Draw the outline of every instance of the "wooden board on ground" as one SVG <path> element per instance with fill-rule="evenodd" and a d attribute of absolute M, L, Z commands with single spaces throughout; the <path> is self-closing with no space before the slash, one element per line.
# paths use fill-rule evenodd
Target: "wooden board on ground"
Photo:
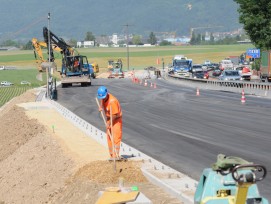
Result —
<path fill-rule="evenodd" d="M 102 196 L 100 197 L 96 203 L 97 204 L 120 204 L 128 202 L 132 202 L 136 200 L 136 199 L 139 194 L 139 192 L 138 191 L 135 191 L 126 193 L 120 192 L 103 192 Z"/>

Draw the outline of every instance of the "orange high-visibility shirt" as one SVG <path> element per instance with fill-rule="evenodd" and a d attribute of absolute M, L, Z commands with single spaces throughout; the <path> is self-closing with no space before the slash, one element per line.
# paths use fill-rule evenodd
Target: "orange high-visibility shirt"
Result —
<path fill-rule="evenodd" d="M 74 67 L 78 67 L 79 66 L 79 62 L 80 61 L 76 60 L 74 62 Z"/>
<path fill-rule="evenodd" d="M 120 119 L 122 116 L 122 112 L 120 104 L 116 97 L 115 98 L 112 94 L 108 93 L 109 97 L 108 97 L 107 101 L 102 100 L 102 104 L 104 108 L 105 112 L 107 118 L 110 117 L 110 105 L 112 108 L 112 115 L 117 115 Z"/>

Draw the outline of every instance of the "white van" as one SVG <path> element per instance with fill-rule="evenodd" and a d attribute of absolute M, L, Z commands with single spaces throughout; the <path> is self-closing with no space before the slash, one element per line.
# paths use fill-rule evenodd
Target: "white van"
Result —
<path fill-rule="evenodd" d="M 234 68 L 233 62 L 230 60 L 222 60 L 220 64 L 220 69 L 222 70 L 226 70 L 224 69 L 229 70 L 233 70 Z"/>

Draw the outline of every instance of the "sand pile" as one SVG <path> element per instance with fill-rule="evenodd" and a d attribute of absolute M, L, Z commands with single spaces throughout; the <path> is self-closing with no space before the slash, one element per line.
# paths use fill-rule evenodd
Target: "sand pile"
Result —
<path fill-rule="evenodd" d="M 120 176 L 121 177 L 125 179 L 123 180 L 127 183 L 136 183 L 145 182 L 147 181 L 145 177 L 143 175 L 140 169 L 141 164 L 140 162 L 132 161 L 126 161 L 116 162 L 116 173 L 115 171 L 114 164 L 111 160 L 111 162 L 107 161 L 94 161 L 96 162 L 92 162 L 85 166 L 79 169 L 74 176 L 74 178 L 85 178 L 90 180 L 96 182 L 104 184 L 110 184 L 117 183 Z"/>

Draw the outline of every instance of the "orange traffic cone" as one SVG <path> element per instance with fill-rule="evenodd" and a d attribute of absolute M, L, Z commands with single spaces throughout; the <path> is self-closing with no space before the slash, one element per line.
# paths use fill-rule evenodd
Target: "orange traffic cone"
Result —
<path fill-rule="evenodd" d="M 242 93 L 241 102 L 243 105 L 246 101 L 244 90 L 242 90 Z"/>
<path fill-rule="evenodd" d="M 152 89 L 153 85 L 152 82 L 150 86 Z"/>
<path fill-rule="evenodd" d="M 147 86 L 147 80 L 145 80 L 144 86 Z"/>
<path fill-rule="evenodd" d="M 153 88 L 157 89 L 156 88 L 156 84 L 155 82 Z"/>
<path fill-rule="evenodd" d="M 197 90 L 196 95 L 199 96 L 200 96 L 199 88 L 197 88 Z"/>

